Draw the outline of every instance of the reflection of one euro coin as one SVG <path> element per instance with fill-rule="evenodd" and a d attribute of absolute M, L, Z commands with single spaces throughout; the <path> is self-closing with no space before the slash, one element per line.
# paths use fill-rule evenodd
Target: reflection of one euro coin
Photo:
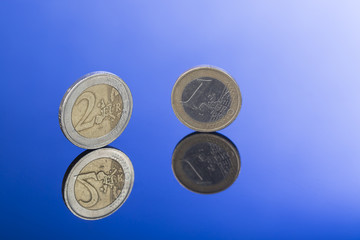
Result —
<path fill-rule="evenodd" d="M 172 158 L 172 166 L 174 174 L 180 184 L 189 190 L 198 193 L 208 194 L 212 193 L 216 193 L 224 190 L 233 184 L 239 174 L 241 165 L 239 152 L 234 144 L 230 140 L 219 134 L 215 133 L 194 133 L 187 136 L 179 142 L 174 151 Z"/>
<path fill-rule="evenodd" d="M 127 199 L 132 189 L 134 180 L 134 172 L 132 164 L 129 158 L 122 152 L 113 148 L 102 148 L 91 152 L 87 151 L 79 155 L 69 167 L 64 177 L 63 184 L 63 197 L 66 205 L 72 213 L 81 218 L 89 220 L 93 220 L 103 218 L 115 212 Z"/>
<path fill-rule="evenodd" d="M 175 114 L 182 123 L 191 129 L 202 132 L 210 132 L 217 131 L 226 127 L 235 120 L 240 111 L 242 100 L 240 90 L 235 80 L 227 73 L 219 68 L 208 66 L 202 66 L 193 68 L 185 72 L 179 77 L 174 85 L 171 98 L 172 100 L 172 106 Z"/>
<path fill-rule="evenodd" d="M 132 97 L 129 89 L 123 80 L 111 73 L 105 72 L 93 72 L 82 77 L 70 87 L 64 96 L 60 105 L 59 112 L 59 120 L 61 129 L 66 137 L 77 146 L 88 149 L 93 149 L 102 147 L 107 145 L 113 141 L 123 132 L 129 121 L 132 111 Z"/>

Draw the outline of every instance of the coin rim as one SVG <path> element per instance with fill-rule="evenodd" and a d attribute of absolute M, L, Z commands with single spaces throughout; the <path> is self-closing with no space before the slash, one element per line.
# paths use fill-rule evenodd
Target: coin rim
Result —
<path fill-rule="evenodd" d="M 67 173 L 63 188 L 63 196 L 65 204 L 72 213 L 78 217 L 87 220 L 95 220 L 104 218 L 110 215 L 119 209 L 125 202 L 129 196 L 132 190 L 134 182 L 134 171 L 133 166 L 128 156 L 120 150 L 112 148 L 103 148 L 101 149 L 94 150 L 86 154 L 79 159 L 73 167 L 70 164 L 71 170 Z M 123 169 L 125 177 L 124 185 L 119 196 L 109 205 L 101 209 L 95 210 L 90 210 L 83 207 L 76 201 L 74 189 L 75 187 L 76 177 L 86 165 L 95 160 L 100 158 L 109 158 L 119 163 Z M 122 193 L 126 190 L 125 194 Z"/>
<path fill-rule="evenodd" d="M 172 163 L 171 165 L 173 173 L 175 177 L 181 186 L 190 191 L 196 193 L 205 195 L 218 193 L 223 191 L 231 187 L 238 177 L 240 173 L 241 167 L 241 159 L 239 151 L 235 145 L 230 139 L 223 135 L 218 133 L 210 133 L 194 132 L 184 137 L 176 146 L 173 152 L 172 159 Z M 225 187 L 218 187 L 218 190 L 210 192 L 202 191 L 197 191 L 191 188 L 184 183 L 176 173 L 179 172 L 175 168 L 175 162 L 178 161 L 176 157 L 178 155 L 182 152 L 184 154 L 189 148 L 189 144 L 197 138 L 203 138 L 204 136 L 209 138 L 213 138 L 226 143 L 226 144 L 234 153 L 236 157 L 237 166 L 236 173 L 233 177 L 232 181 L 230 181 L 230 184 Z M 216 185 L 221 186 L 220 183 Z M 185 150 L 180 150 L 185 148 Z"/>
<path fill-rule="evenodd" d="M 113 73 L 102 71 L 96 71 L 85 75 L 76 81 L 66 92 L 60 104 L 59 111 L 59 123 L 62 131 L 66 138 L 76 146 L 86 149 L 94 149 L 103 147 L 114 141 L 125 129 L 128 124 L 132 114 L 133 102 L 131 93 L 126 83 L 119 77 Z M 89 87 L 99 84 L 106 84 L 112 86 L 118 91 L 122 98 L 123 104 L 123 109 L 122 114 L 116 126 L 108 133 L 101 137 L 95 138 L 87 138 L 79 134 L 74 127 L 71 120 L 71 113 L 73 105 L 80 94 Z"/>
<path fill-rule="evenodd" d="M 194 67 L 188 70 L 182 74 L 180 76 L 176 81 L 173 87 L 171 95 L 171 102 L 173 110 L 177 118 L 186 126 L 196 131 L 203 132 L 212 132 L 217 131 L 223 129 L 232 123 L 237 117 L 240 111 L 242 103 L 242 98 L 240 90 L 238 85 L 232 76 L 224 70 L 220 68 L 214 66 L 206 65 L 199 65 L 201 66 Z M 227 119 L 222 118 L 217 121 L 209 123 L 200 122 L 190 117 L 185 111 L 182 105 L 177 103 L 181 101 L 180 98 L 184 89 L 187 85 L 190 82 L 195 79 L 185 79 L 186 76 L 191 73 L 200 70 L 208 70 L 215 71 L 221 74 L 226 78 L 233 88 L 237 93 L 239 97 L 239 102 L 235 108 L 235 112 L 229 120 L 225 121 Z M 233 100 L 236 95 L 230 92 L 232 101 L 230 105 L 237 104 Z M 200 127 L 205 124 L 208 125 L 220 125 L 217 127 Z M 217 79 L 223 83 L 223 79 Z M 188 121 L 183 118 L 187 118 L 191 121 Z M 195 122 L 198 126 L 194 126 Z M 225 122 L 222 125 L 221 122 Z"/>

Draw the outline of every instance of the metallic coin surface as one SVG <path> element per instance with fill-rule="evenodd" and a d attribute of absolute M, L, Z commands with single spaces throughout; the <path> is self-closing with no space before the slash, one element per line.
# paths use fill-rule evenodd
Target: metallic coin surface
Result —
<path fill-rule="evenodd" d="M 176 116 L 186 126 L 194 130 L 202 132 L 213 132 L 224 128 L 233 122 L 236 118 L 240 111 L 242 100 L 240 90 L 236 82 L 229 74 L 222 70 L 211 66 L 203 66 L 193 68 L 182 74 L 177 80 L 172 91 L 172 106 Z"/>
<path fill-rule="evenodd" d="M 223 136 L 217 133 L 194 133 L 187 136 L 179 142 L 174 151 L 172 159 L 172 166 L 173 172 L 176 178 L 182 186 L 191 191 L 205 194 L 216 193 L 224 190 L 233 184 L 239 174 L 241 165 L 240 156 L 236 146 L 229 140 Z"/>
<path fill-rule="evenodd" d="M 133 103 L 130 91 L 124 81 L 114 74 L 106 72 L 93 72 L 82 77 L 70 87 L 64 96 L 60 105 L 59 112 L 59 120 L 61 129 L 66 137 L 77 146 L 88 149 L 93 149 L 102 147 L 107 145 L 116 139 L 123 131 L 127 125 L 131 116 Z"/>
<path fill-rule="evenodd" d="M 63 196 L 66 206 L 70 209 L 72 213 L 81 218 L 89 220 L 94 220 L 106 217 L 116 211 L 126 200 L 132 190 L 134 179 L 134 172 L 132 164 L 129 158 L 122 152 L 113 148 L 103 148 L 92 151 L 86 151 L 78 156 L 70 166 L 65 174 L 63 182 Z"/>

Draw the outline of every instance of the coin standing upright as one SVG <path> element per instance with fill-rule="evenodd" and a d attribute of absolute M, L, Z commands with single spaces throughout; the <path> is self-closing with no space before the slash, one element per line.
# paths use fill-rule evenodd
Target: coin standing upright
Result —
<path fill-rule="evenodd" d="M 123 132 L 129 121 L 132 113 L 133 104 L 131 92 L 125 82 L 120 78 L 114 74 L 107 72 L 93 72 L 84 76 L 77 81 L 68 89 L 63 98 L 59 110 L 59 121 L 61 129 L 67 139 L 77 146 L 86 149 L 96 149 L 107 145 L 113 141 Z"/>
<path fill-rule="evenodd" d="M 199 66 L 191 69 L 182 74 L 177 80 L 173 88 L 171 98 L 172 106 L 176 116 L 186 126 L 194 130 L 202 132 L 213 132 L 225 128 L 235 120 L 240 111 L 242 100 L 240 90 L 235 80 L 227 73 L 223 70 L 212 66 Z"/>

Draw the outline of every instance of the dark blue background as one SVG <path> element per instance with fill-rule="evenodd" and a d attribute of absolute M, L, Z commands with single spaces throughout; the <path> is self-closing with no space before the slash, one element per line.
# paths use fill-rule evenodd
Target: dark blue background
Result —
<path fill-rule="evenodd" d="M 23 239 L 36 237 L 40 239 L 200 239 L 360 239 L 360 147 L 359 79 L 360 75 L 360 1 L 301 0 L 297 1 L 196 1 L 192 0 L 170 1 L 110 1 L 7 1 L 0 2 L 0 28 L 1 108 L 0 195 L 1 210 L 0 239 Z M 57 117 L 59 104 L 67 88 L 82 75 L 97 70 L 111 71 L 125 80 L 133 94 L 134 106 L 132 118 L 124 132 L 112 145 L 126 153 L 132 161 L 135 169 L 135 184 L 129 199 L 117 212 L 105 219 L 96 221 L 85 221 L 74 216 L 63 203 L 61 192 L 62 178 L 71 161 L 84 150 L 71 144 L 61 133 Z M 170 97 L 173 84 L 181 73 L 198 64 L 211 64 L 225 69 L 238 81 L 243 97 L 243 107 L 236 121 L 221 132 L 235 143 L 241 153 L 242 167 L 237 181 L 225 191 L 214 195 L 202 195 L 191 192 L 179 185 L 171 170 L 171 158 L 174 147 L 186 135 L 192 132 L 178 121 L 172 110 Z"/>

